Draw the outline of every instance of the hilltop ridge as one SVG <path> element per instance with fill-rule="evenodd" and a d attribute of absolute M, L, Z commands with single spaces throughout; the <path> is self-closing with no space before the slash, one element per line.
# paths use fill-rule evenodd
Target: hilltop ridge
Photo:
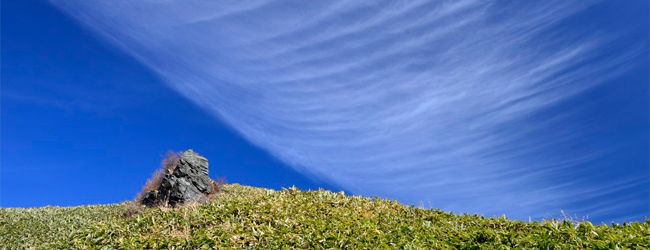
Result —
<path fill-rule="evenodd" d="M 222 192 L 212 198 L 210 203 L 202 205 L 192 204 L 176 208 L 141 208 L 133 213 L 133 202 L 109 205 L 71 207 L 67 208 L 55 207 L 20 209 L 0 209 L 0 248 L 69 249 L 97 249 L 101 248 L 136 249 L 146 248 L 165 249 L 231 248 L 268 249 L 359 249 L 392 248 L 417 249 L 515 249 L 524 248 L 547 249 L 647 249 L 650 245 L 650 221 L 620 225 L 605 225 L 595 226 L 588 222 L 576 224 L 566 221 L 523 222 L 500 218 L 487 218 L 477 215 L 457 215 L 437 210 L 426 210 L 400 204 L 396 201 L 366 198 L 321 190 L 313 191 L 303 191 L 293 188 L 276 191 L 233 184 L 224 186 Z"/>

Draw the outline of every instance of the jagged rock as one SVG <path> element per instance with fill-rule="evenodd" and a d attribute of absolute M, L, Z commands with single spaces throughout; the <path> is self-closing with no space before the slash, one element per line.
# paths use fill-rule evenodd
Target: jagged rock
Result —
<path fill-rule="evenodd" d="M 184 152 L 180 159 L 179 165 L 185 165 L 189 166 L 194 169 L 196 169 L 201 173 L 207 176 L 209 172 L 207 159 L 197 154 L 191 149 L 185 152 Z"/>
<path fill-rule="evenodd" d="M 166 174 L 161 183 L 161 187 L 157 190 L 147 193 L 143 200 L 143 204 L 150 206 L 154 206 L 162 201 L 167 203 L 172 206 L 176 206 L 188 202 L 192 202 L 203 203 L 207 202 L 207 195 L 212 192 L 211 180 L 208 176 L 208 163 L 207 159 L 197 154 L 191 149 L 182 154 L 177 166 Z"/>

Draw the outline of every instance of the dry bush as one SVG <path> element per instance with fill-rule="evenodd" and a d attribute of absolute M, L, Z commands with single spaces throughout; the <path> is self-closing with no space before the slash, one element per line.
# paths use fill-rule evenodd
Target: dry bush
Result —
<path fill-rule="evenodd" d="M 163 156 L 163 160 L 161 162 L 161 169 L 156 170 L 151 177 L 142 188 L 141 192 L 136 196 L 136 203 L 141 204 L 143 199 L 146 194 L 152 191 L 157 190 L 160 188 L 163 179 L 166 174 L 172 174 L 173 170 L 178 164 L 181 156 L 181 152 L 175 152 L 170 150 Z"/>
<path fill-rule="evenodd" d="M 211 195 L 215 194 L 220 193 L 223 187 L 226 183 L 227 182 L 225 178 L 219 177 L 218 176 L 217 181 L 212 180 L 211 183 L 212 190 L 210 194 Z"/>
<path fill-rule="evenodd" d="M 171 173 L 178 164 L 179 163 L 182 152 L 175 152 L 171 150 L 169 150 L 164 156 L 161 165 L 163 168 L 165 172 L 167 172 Z"/>
<path fill-rule="evenodd" d="M 165 174 L 165 171 L 162 169 L 157 169 L 152 176 L 146 183 L 142 188 L 141 192 L 137 195 L 136 202 L 141 203 L 147 193 L 159 189 L 160 187 Z"/>
<path fill-rule="evenodd" d="M 126 218 L 131 218 L 136 215 L 142 212 L 142 205 L 138 202 L 128 202 L 124 204 L 124 205 L 122 213 L 122 216 Z"/>

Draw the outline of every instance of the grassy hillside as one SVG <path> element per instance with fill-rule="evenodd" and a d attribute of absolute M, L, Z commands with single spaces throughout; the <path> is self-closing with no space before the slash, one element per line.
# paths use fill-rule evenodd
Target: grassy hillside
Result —
<path fill-rule="evenodd" d="M 123 249 L 155 248 L 176 249 L 225 248 L 270 249 L 286 248 L 305 249 L 377 249 L 392 248 L 415 249 L 519 249 L 523 248 L 548 249 L 650 249 L 650 222 L 610 226 L 594 226 L 588 223 L 572 224 L 568 222 L 552 221 L 527 223 L 499 218 L 486 218 L 474 215 L 456 215 L 436 210 L 425 210 L 401 205 L 393 201 L 355 197 L 323 191 L 302 192 L 293 188 L 279 192 L 237 185 L 226 185 L 222 193 L 216 196 L 211 204 L 199 206 L 190 206 L 174 209 L 157 208 L 145 209 L 131 217 L 127 216 L 133 207 L 130 203 L 101 206 L 88 206 L 68 208 L 51 207 L 32 209 L 0 209 L 0 248 L 21 248 L 52 249 L 56 248 Z"/>

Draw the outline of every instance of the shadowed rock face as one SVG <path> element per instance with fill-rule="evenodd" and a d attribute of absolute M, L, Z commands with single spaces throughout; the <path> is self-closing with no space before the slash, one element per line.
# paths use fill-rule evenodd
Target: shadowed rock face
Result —
<path fill-rule="evenodd" d="M 162 180 L 161 187 L 157 190 L 147 193 L 143 199 L 143 203 L 148 206 L 153 206 L 163 201 L 167 201 L 169 205 L 176 206 L 188 202 L 194 202 L 203 203 L 207 202 L 207 195 L 212 192 L 211 180 L 208 176 L 208 163 L 207 159 L 199 155 L 190 149 L 182 154 L 178 164 L 173 170 L 168 172 Z"/>

